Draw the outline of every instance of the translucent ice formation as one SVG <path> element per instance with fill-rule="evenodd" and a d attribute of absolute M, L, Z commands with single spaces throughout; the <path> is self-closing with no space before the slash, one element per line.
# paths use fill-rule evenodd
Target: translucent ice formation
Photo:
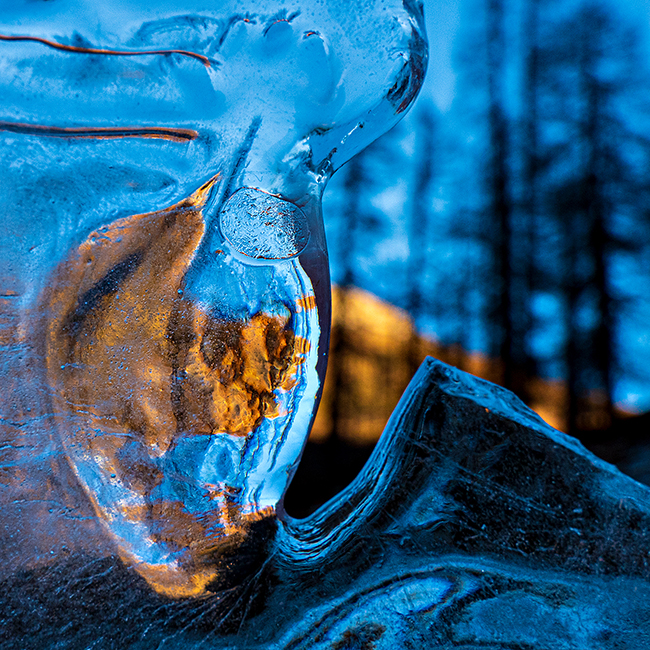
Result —
<path fill-rule="evenodd" d="M 118 553 L 157 592 L 175 598 L 204 595 L 236 584 L 263 561 L 287 487 L 303 447 L 317 403 L 325 369 L 329 324 L 329 279 L 320 205 L 322 190 L 333 171 L 396 122 L 413 101 L 423 77 L 426 60 L 419 3 L 414 0 L 294 0 L 287 5 L 265 0 L 96 2 L 89 0 L 15 1 L 0 12 L 0 189 L 3 230 L 0 275 L 2 298 L 2 341 L 3 513 L 7 528 L 1 547 L 4 573 L 66 555 Z"/>
<path fill-rule="evenodd" d="M 0 648 L 256 649 L 533 648 L 540 650 L 649 647 L 650 630 L 650 492 L 545 424 L 508 392 L 431 360 L 424 364 L 399 405 L 365 470 L 348 489 L 305 521 L 293 521 L 282 513 L 282 496 L 297 463 L 318 398 L 327 348 L 329 284 L 320 210 L 321 190 L 334 169 L 397 120 L 413 99 L 423 74 L 425 52 L 418 4 L 408 0 L 271 2 L 125 1 L 15 1 L 0 12 L 0 188 L 3 231 L 0 274 L 0 433 Z"/>
<path fill-rule="evenodd" d="M 351 486 L 305 521 L 283 521 L 259 571 L 241 581 L 240 587 L 206 599 L 171 600 L 151 592 L 139 577 L 111 558 L 91 562 L 82 556 L 68 558 L 57 565 L 24 571 L 0 583 L 0 634 L 26 642 L 17 647 L 79 647 L 182 650 L 205 648 L 287 650 L 392 650 L 399 648 L 533 650 L 646 649 L 650 635 L 650 491 L 587 452 L 574 440 L 550 428 L 507 391 L 430 359 L 424 363 L 398 406 L 368 464 Z"/>

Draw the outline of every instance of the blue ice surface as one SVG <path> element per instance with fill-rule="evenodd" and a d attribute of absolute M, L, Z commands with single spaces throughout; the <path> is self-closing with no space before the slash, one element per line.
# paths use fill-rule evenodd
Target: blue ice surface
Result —
<path fill-rule="evenodd" d="M 67 565 L 21 576 L 6 585 L 3 625 L 32 625 L 33 601 L 18 598 L 30 581 L 49 618 L 33 632 L 41 647 L 58 647 L 53 638 L 80 648 L 92 638 L 102 648 L 119 639 L 121 647 L 174 649 L 187 648 L 350 648 L 425 648 L 644 649 L 650 641 L 650 490 L 586 451 L 578 442 L 548 426 L 508 391 L 428 358 L 410 384 L 364 470 L 346 490 L 305 520 L 279 519 L 275 534 L 271 528 L 259 539 L 263 559 L 258 570 L 242 576 L 238 586 L 196 601 L 166 601 L 144 591 L 133 572 L 117 564 Z M 92 596 L 103 603 L 94 610 L 92 631 L 83 625 Z M 65 596 L 65 613 L 52 605 Z"/>

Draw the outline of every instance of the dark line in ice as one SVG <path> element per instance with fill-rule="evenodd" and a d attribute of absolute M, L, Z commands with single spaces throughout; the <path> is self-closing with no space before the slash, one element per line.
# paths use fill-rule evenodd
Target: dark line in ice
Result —
<path fill-rule="evenodd" d="M 80 297 L 74 310 L 67 315 L 61 330 L 65 332 L 74 340 L 88 315 L 95 310 L 105 296 L 115 294 L 126 279 L 135 272 L 142 260 L 143 250 L 138 250 L 115 265 L 97 282 Z"/>
<path fill-rule="evenodd" d="M 237 23 L 242 22 L 255 25 L 256 24 L 257 16 L 254 14 L 248 14 L 248 12 L 245 16 L 240 14 L 231 17 L 225 29 L 218 40 L 216 50 L 218 52 L 225 41 L 230 31 Z"/>
<path fill-rule="evenodd" d="M 30 36 L 17 36 L 0 34 L 0 41 L 23 41 L 36 42 L 58 50 L 75 53 L 108 55 L 117 56 L 131 56 L 162 55 L 177 54 L 195 59 L 200 61 L 207 67 L 211 67 L 211 62 L 209 58 L 203 55 L 190 51 L 178 49 L 152 50 L 141 51 L 113 50 L 97 48 L 89 48 L 62 44 L 55 41 L 51 41 L 45 38 Z"/>
<path fill-rule="evenodd" d="M 244 165 L 249 154 L 260 127 L 262 119 L 258 116 L 253 119 L 244 139 L 236 155 L 235 162 L 225 185 L 217 213 L 219 213 L 225 202 L 230 196 L 232 188 L 235 183 L 236 179 Z"/>
<path fill-rule="evenodd" d="M 0 121 L 0 131 L 6 131 L 20 134 L 53 137 L 108 139 L 138 137 L 143 138 L 164 139 L 179 142 L 185 142 L 193 140 L 198 137 L 198 132 L 193 130 L 165 127 L 61 127 L 4 121 Z"/>

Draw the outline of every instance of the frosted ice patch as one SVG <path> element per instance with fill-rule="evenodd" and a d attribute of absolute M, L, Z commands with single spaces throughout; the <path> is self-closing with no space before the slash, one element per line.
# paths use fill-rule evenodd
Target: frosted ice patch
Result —
<path fill-rule="evenodd" d="M 258 259 L 287 259 L 299 255 L 308 244 L 310 235 L 306 217 L 303 211 L 295 205 L 278 197 L 254 188 L 241 188 L 228 199 L 221 213 L 221 230 L 223 235 L 236 250 L 246 256 Z"/>

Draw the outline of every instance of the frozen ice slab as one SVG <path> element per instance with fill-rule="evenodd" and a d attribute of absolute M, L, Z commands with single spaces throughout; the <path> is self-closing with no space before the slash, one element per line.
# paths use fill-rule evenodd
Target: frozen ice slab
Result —
<path fill-rule="evenodd" d="M 367 466 L 351 486 L 305 521 L 275 520 L 275 541 L 260 530 L 258 553 L 264 558 L 259 572 L 242 580 L 239 587 L 197 600 L 172 601 L 152 592 L 136 571 L 113 559 L 60 558 L 52 565 L 14 575 L 2 584 L 1 634 L 21 634 L 28 647 L 111 647 L 183 649 L 200 648 L 366 649 L 421 648 L 532 648 L 540 650 L 646 648 L 650 640 L 650 491 L 592 455 L 572 439 L 546 425 L 509 392 L 430 358 L 424 363 L 399 404 Z"/>
<path fill-rule="evenodd" d="M 332 172 L 402 118 L 423 82 L 427 54 L 420 3 L 415 0 L 293 1 L 284 4 L 275 0 L 173 1 L 17 0 L 3 5 L 0 15 L 0 307 L 0 503 L 5 528 L 0 534 L 0 577 L 59 563 L 117 555 L 156 592 L 170 598 L 202 597 L 240 583 L 264 559 L 258 538 L 270 536 L 309 431 L 324 380 L 330 324 L 330 283 L 320 199 Z"/>

